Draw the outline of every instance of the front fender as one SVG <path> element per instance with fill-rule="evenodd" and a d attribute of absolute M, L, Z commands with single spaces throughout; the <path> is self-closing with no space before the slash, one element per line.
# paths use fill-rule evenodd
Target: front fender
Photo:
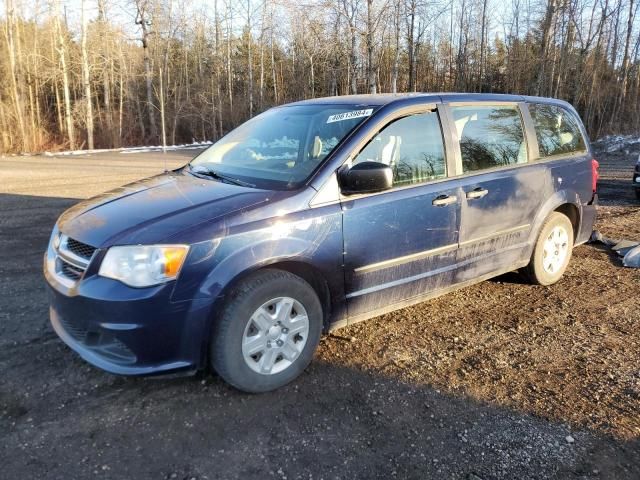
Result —
<path fill-rule="evenodd" d="M 193 245 L 174 293 L 173 300 L 187 300 L 194 299 L 209 300 L 212 304 L 232 282 L 240 276 L 260 268 L 280 262 L 295 262 L 308 265 L 316 270 L 325 278 L 331 294 L 339 297 L 344 288 L 342 270 L 342 233 L 341 212 L 338 205 L 290 215 L 265 224 L 257 228 L 226 236 L 222 238 Z"/>
<path fill-rule="evenodd" d="M 290 261 L 297 261 L 303 263 L 313 263 L 314 242 L 297 238 L 263 240 L 239 249 L 229 256 L 220 261 L 200 285 L 199 294 L 214 299 L 220 296 L 225 287 L 233 282 L 237 277 L 279 262 Z"/>

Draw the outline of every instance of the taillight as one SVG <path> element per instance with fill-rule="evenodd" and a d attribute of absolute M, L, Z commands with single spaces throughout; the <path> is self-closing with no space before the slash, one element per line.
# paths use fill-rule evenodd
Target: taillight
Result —
<path fill-rule="evenodd" d="M 599 178 L 599 163 L 596 159 L 592 159 L 592 191 L 595 193 L 597 189 L 597 182 Z"/>

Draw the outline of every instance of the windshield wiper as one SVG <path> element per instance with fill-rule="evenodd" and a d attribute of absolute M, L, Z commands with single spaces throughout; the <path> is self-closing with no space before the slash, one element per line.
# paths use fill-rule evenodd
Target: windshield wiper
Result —
<path fill-rule="evenodd" d="M 194 167 L 189 163 L 189 172 L 197 176 L 203 176 L 223 181 L 240 186 L 255 188 L 255 185 L 221 173 L 208 169 L 198 170 L 194 170 Z"/>

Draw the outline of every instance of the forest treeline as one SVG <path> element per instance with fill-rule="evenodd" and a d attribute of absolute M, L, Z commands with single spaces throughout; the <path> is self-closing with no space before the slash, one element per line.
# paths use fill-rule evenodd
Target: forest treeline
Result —
<path fill-rule="evenodd" d="M 0 150 L 4 152 L 33 152 L 58 149 L 105 148 L 144 144 L 167 144 L 216 139 L 246 119 L 274 105 L 305 98 L 356 93 L 439 91 L 491 92 L 551 96 L 568 100 L 577 107 L 592 137 L 610 133 L 640 132 L 640 51 L 639 0 L 105 0 L 4 0 L 0 44 Z"/>

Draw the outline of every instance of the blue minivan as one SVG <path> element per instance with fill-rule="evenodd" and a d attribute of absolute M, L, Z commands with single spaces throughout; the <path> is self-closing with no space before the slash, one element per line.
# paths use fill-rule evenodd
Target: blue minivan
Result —
<path fill-rule="evenodd" d="M 311 360 L 322 333 L 410 305 L 518 269 L 534 284 L 550 285 L 561 279 L 575 246 L 588 240 L 595 219 L 597 168 L 584 127 L 570 104 L 554 99 L 492 94 L 412 94 L 348 96 L 308 100 L 273 108 L 244 123 L 181 168 L 117 189 L 81 203 L 63 213 L 53 230 L 43 266 L 49 288 L 51 324 L 62 340 L 90 363 L 112 373 L 130 375 L 191 372 L 211 366 L 229 384 L 248 392 L 263 392 L 282 386 L 302 373 Z"/>

